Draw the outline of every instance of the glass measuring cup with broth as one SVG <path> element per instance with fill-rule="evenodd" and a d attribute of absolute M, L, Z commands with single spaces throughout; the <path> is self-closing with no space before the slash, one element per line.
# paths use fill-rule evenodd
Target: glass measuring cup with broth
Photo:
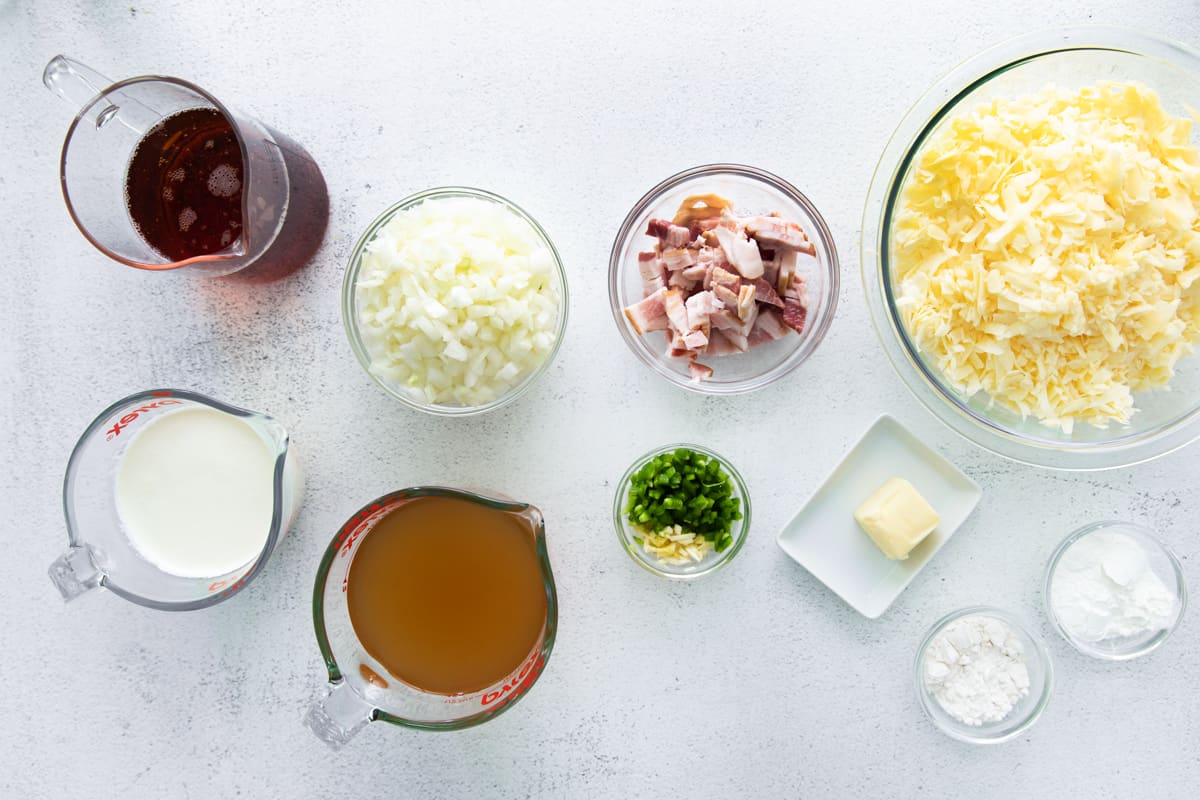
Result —
<path fill-rule="evenodd" d="M 345 743 L 371 720 L 422 729 L 457 729 L 479 724 L 501 713 L 527 692 L 542 671 L 553 647 L 557 624 L 557 602 L 541 511 L 532 505 L 489 498 L 466 491 L 436 487 L 398 490 L 367 505 L 347 521 L 328 547 L 317 573 L 313 600 L 314 626 L 329 676 L 330 692 L 310 709 L 305 722 L 321 739 L 336 747 Z"/>

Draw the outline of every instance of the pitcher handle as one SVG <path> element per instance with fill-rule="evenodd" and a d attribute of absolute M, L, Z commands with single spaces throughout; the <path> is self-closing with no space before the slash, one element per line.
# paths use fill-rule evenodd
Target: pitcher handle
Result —
<path fill-rule="evenodd" d="M 113 84 L 111 80 L 79 62 L 59 54 L 48 63 L 43 72 L 43 82 L 45 86 L 77 110 L 86 108 L 93 99 L 104 93 L 105 89 Z M 115 113 L 116 107 L 110 103 L 97 105 L 89 110 L 87 117 L 94 122 L 98 123 Z"/>
<path fill-rule="evenodd" d="M 304 718 L 304 724 L 308 727 L 323 741 L 336 751 L 354 736 L 372 719 L 375 708 L 359 696 L 345 681 L 334 686 L 323 698 L 312 704 Z"/>
<path fill-rule="evenodd" d="M 95 564 L 91 553 L 86 547 L 72 546 L 70 550 L 51 564 L 48 572 L 51 580 L 63 596 L 64 601 L 69 602 L 84 593 L 99 587 L 102 574 Z"/>

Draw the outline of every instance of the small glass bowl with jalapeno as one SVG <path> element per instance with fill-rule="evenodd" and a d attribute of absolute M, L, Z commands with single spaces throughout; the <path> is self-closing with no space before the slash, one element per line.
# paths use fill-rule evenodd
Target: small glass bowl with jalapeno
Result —
<path fill-rule="evenodd" d="M 690 444 L 671 444 L 657 448 L 635 460 L 617 484 L 613 507 L 614 523 L 621 544 L 635 562 L 653 574 L 674 579 L 693 579 L 712 573 L 732 560 L 744 543 L 750 521 L 750 499 L 742 477 L 727 459 L 706 448 Z"/>

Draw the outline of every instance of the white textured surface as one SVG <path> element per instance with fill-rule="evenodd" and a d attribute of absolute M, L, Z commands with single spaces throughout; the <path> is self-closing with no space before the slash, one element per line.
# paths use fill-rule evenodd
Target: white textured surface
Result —
<path fill-rule="evenodd" d="M 1192 608 L 1172 641 L 1146 660 L 1118 666 L 1091 662 L 1051 638 L 1059 679 L 1045 718 L 1023 738 L 998 748 L 976 749 L 947 739 L 922 717 L 913 693 L 913 648 L 936 617 L 965 604 L 992 603 L 1027 614 L 1051 637 L 1040 607 L 1040 570 L 1060 536 L 1084 521 L 1110 516 L 1146 522 L 1179 551 L 1195 594 L 1200 558 L 1197 446 L 1136 469 L 1091 476 L 1054 474 L 1008 464 L 955 438 L 912 400 L 886 364 L 867 319 L 856 270 L 860 207 L 879 151 L 907 106 L 939 76 L 986 45 L 1033 28 L 1068 22 L 1130 23 L 1200 46 L 1199 8 L 1187 0 L 992 3 L 939 3 L 739 4 L 397 3 L 372 13 L 347 2 L 315 2 L 303 10 L 221 0 L 148 4 L 0 0 L 2 290 L 0 294 L 0 423 L 4 684 L 0 731 L 0 797 L 405 797 L 766 796 L 1193 797 L 1200 778 L 1200 613 Z M 383 491 L 420 482 L 491 486 L 545 509 L 562 610 L 559 640 L 545 676 L 511 714 L 467 732 L 431 735 L 373 724 L 336 757 L 299 724 L 324 677 L 310 626 L 309 596 L 317 557 L 346 515 Z M 259 290 L 139 273 L 104 262 L 71 225 L 56 187 L 58 151 L 71 111 L 39 86 L 41 66 L 61 50 L 115 78 L 154 71 L 188 77 L 305 143 L 323 168 L 333 203 L 330 231 L 314 265 L 288 282 Z M 98 593 L 65 607 L 44 572 L 66 544 L 59 503 L 61 474 L 75 436 L 110 399 L 157 384 L 192 388 L 282 417 L 307 455 L 309 493 L 297 525 L 260 581 L 231 602 L 201 613 L 164 615 Z M 843 301 L 826 345 L 790 379 L 747 398 L 707 400 L 675 390 L 636 363 L 613 328 L 603 283 L 607 253 L 620 218 L 647 187 L 681 168 L 714 160 L 746 161 L 792 179 L 823 209 L 843 255 Z M 342 335 L 337 299 L 342 266 L 357 233 L 386 205 L 422 187 L 459 182 L 500 191 L 526 207 L 552 234 L 571 272 L 572 318 L 563 353 L 538 387 L 516 406 L 481 419 L 440 421 L 405 411 L 363 376 Z M 864 620 L 777 550 L 774 534 L 880 411 L 892 412 L 978 480 L 986 491 L 978 511 L 881 620 Z M 674 439 L 694 439 L 734 458 L 754 494 L 754 526 L 746 547 L 731 567 L 695 585 L 670 585 L 636 568 L 618 546 L 609 517 L 613 479 L 644 449 Z"/>

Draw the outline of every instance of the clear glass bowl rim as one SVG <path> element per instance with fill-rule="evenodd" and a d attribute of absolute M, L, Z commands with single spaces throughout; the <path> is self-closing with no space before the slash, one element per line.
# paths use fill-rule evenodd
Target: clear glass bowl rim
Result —
<path fill-rule="evenodd" d="M 569 295 L 566 271 L 560 255 L 549 236 L 537 221 L 519 206 L 501 195 L 486 190 L 463 186 L 442 186 L 424 190 L 408 196 L 393 204 L 373 220 L 352 248 L 344 274 L 341 293 L 341 307 L 344 329 L 357 361 L 371 380 L 400 402 L 413 409 L 438 416 L 462 417 L 480 414 L 506 406 L 525 394 L 548 369 L 558 354 L 564 337 L 569 315 Z M 381 228 L 397 214 L 427 200 L 450 197 L 467 197 L 496 203 L 512 211 L 531 226 L 551 254 L 560 283 L 560 308 L 553 346 L 542 363 L 503 395 L 488 403 L 476 406 L 432 405 L 418 402 L 381 379 L 370 371 L 371 358 L 360 336 L 355 308 L 355 285 L 365 249 Z"/>
<path fill-rule="evenodd" d="M 918 647 L 914 661 L 915 685 L 921 708 L 939 730 L 954 739 L 973 744 L 997 744 L 1012 740 L 1031 728 L 1041 716 L 1048 704 L 1054 682 L 1054 669 L 1051 655 L 1044 639 L 1016 614 L 994 606 L 978 605 L 958 609 L 943 616 L 932 625 Z M 969 727 L 944 720 L 934 712 L 933 707 L 937 702 L 926 689 L 923 671 L 923 657 L 931 642 L 944 627 L 957 619 L 975 615 L 995 617 L 1019 630 L 1034 647 L 1041 662 L 1045 674 L 1037 701 L 1022 721 L 1002 735 L 993 737 L 971 736 Z"/>
<path fill-rule="evenodd" d="M 1136 523 L 1113 520 L 1101 520 L 1083 526 L 1069 533 L 1056 548 L 1048 561 L 1044 572 L 1042 589 L 1045 612 L 1052 626 L 1068 644 L 1084 655 L 1107 661 L 1128 661 L 1148 654 L 1159 648 L 1171 635 L 1178 626 L 1186 611 L 1188 599 L 1186 583 L 1181 563 L 1173 550 L 1146 527 Z M 1091 534 L 1113 528 L 1130 531 L 1156 545 L 1165 556 L 1172 567 L 1180 608 L 1171 626 L 1161 631 L 1145 646 L 1140 649 L 1126 653 L 1113 653 L 1092 648 L 1086 643 L 1078 641 L 1067 631 L 1058 618 L 1051 601 L 1051 589 L 1053 578 L 1059 562 L 1067 550 L 1077 541 Z"/>
<path fill-rule="evenodd" d="M 742 548 L 749 532 L 751 516 L 751 501 L 746 485 L 740 473 L 729 460 L 709 448 L 693 444 L 680 442 L 661 446 L 647 452 L 635 460 L 622 476 L 616 486 L 613 504 L 613 516 L 615 529 L 621 545 L 634 562 L 655 575 L 673 580 L 688 581 L 711 574 L 731 561 Z M 628 534 L 630 528 L 624 518 L 623 502 L 630 479 L 635 472 L 656 456 L 681 448 L 685 448 L 715 459 L 730 476 L 740 497 L 743 517 L 733 529 L 734 538 L 732 545 L 703 569 L 685 574 L 674 573 L 659 568 L 642 553 Z"/>
<path fill-rule="evenodd" d="M 777 175 L 752 166 L 730 163 L 716 163 L 692 167 L 666 178 L 644 194 L 627 214 L 616 234 L 609 258 L 608 287 L 611 311 L 619 332 L 629 348 L 638 359 L 674 385 L 689 391 L 706 395 L 730 395 L 750 392 L 767 386 L 792 372 L 812 355 L 826 336 L 836 312 L 840 290 L 840 262 L 834 239 L 824 219 L 811 200 L 792 184 Z M 691 180 L 719 174 L 730 174 L 760 182 L 800 206 L 814 220 L 815 230 L 810 232 L 826 251 L 830 261 L 825 270 L 826 287 L 822 293 L 820 313 L 811 315 L 812 326 L 796 339 L 793 350 L 784 361 L 767 372 L 726 385 L 703 382 L 698 383 L 667 368 L 659 358 L 653 356 L 643 340 L 629 329 L 619 297 L 622 272 L 621 252 L 628 241 L 637 234 L 633 223 L 648 209 L 652 208 L 664 194 Z"/>
<path fill-rule="evenodd" d="M 862 221 L 860 268 L 871 320 L 888 360 L 908 389 L 934 416 L 964 438 L 992 452 L 1021 463 L 1053 469 L 1083 471 L 1111 469 L 1141 463 L 1177 450 L 1200 437 L 1200 405 L 1152 432 L 1134 433 L 1109 440 L 1075 443 L 1045 441 L 1010 430 L 969 409 L 929 371 L 914 350 L 885 297 L 888 290 L 882 262 L 886 248 L 884 221 L 898 188 L 897 183 L 929 133 L 961 98 L 1012 68 L 1055 53 L 1080 50 L 1121 53 L 1159 61 L 1200 79 L 1200 53 L 1170 40 L 1124 27 L 1085 25 L 1030 32 L 1001 43 L 963 62 L 924 93 L 904 116 L 885 147 L 872 179 Z"/>

